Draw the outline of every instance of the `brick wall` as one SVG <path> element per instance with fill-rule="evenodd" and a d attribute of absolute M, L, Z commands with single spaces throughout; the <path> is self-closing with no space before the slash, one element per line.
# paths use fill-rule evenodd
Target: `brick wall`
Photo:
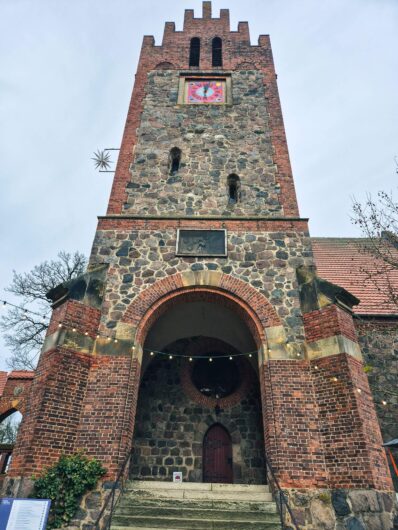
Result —
<path fill-rule="evenodd" d="M 61 348 L 45 352 L 41 357 L 37 368 L 25 414 L 18 433 L 14 456 L 9 473 L 10 476 L 29 475 L 55 462 L 62 453 L 69 454 L 75 450 L 77 433 L 87 377 L 90 366 L 90 358 L 67 349 Z"/>
<path fill-rule="evenodd" d="M 74 300 L 66 300 L 63 304 L 56 307 L 53 311 L 50 323 L 47 332 L 47 337 L 59 329 L 59 325 L 61 324 L 70 329 L 74 329 L 81 334 L 87 333 L 90 337 L 94 338 L 98 331 L 101 313 L 100 310 L 81 303 Z"/>
<path fill-rule="evenodd" d="M 337 335 L 342 335 L 357 343 L 358 339 L 353 320 L 352 315 L 348 312 L 335 305 L 329 305 L 324 308 L 303 314 L 306 337 L 307 341 L 311 342 Z"/>
<path fill-rule="evenodd" d="M 328 474 L 325 463 L 318 416 L 318 408 L 310 368 L 307 361 L 274 360 L 265 364 L 261 369 L 263 419 L 264 423 L 266 448 L 268 456 L 282 486 L 307 488 L 314 487 L 327 487 L 328 481 Z"/>
<path fill-rule="evenodd" d="M 312 361 L 268 361 L 262 371 L 263 412 L 266 448 L 271 462 L 278 475 L 280 481 L 284 487 L 356 488 L 390 490 L 392 486 L 372 398 L 362 363 L 347 354 L 339 354 Z"/>
<path fill-rule="evenodd" d="M 329 485 L 334 488 L 371 488 L 387 490 L 392 487 L 385 455 L 375 410 L 366 375 L 363 370 L 363 363 L 347 354 L 339 354 L 312 361 L 311 368 L 314 380 L 314 387 L 319 409 L 318 425 L 321 430 L 324 456 L 329 473 Z"/>
<path fill-rule="evenodd" d="M 101 356 L 95 358 L 88 375 L 84 402 L 82 407 L 77 436 L 76 446 L 84 449 L 87 455 L 99 458 L 108 471 L 108 477 L 118 471 L 127 453 L 131 448 L 140 376 L 140 365 L 137 360 L 127 356 Z"/>

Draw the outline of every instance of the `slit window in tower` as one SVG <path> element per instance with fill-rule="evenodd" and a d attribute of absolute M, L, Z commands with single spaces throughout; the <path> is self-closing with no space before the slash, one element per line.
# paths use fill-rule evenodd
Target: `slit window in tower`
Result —
<path fill-rule="evenodd" d="M 175 147 L 170 151 L 169 167 L 169 171 L 170 175 L 174 175 L 179 171 L 181 159 L 181 151 L 179 148 Z"/>
<path fill-rule="evenodd" d="M 199 67 L 200 61 L 200 39 L 197 37 L 191 38 L 190 45 L 189 66 L 192 67 Z"/>
<path fill-rule="evenodd" d="M 222 65 L 222 39 L 218 37 L 214 37 L 212 41 L 212 66 L 215 67 L 221 67 Z"/>
<path fill-rule="evenodd" d="M 228 200 L 229 204 L 235 204 L 238 202 L 239 196 L 240 178 L 236 175 L 233 174 L 228 177 Z"/>

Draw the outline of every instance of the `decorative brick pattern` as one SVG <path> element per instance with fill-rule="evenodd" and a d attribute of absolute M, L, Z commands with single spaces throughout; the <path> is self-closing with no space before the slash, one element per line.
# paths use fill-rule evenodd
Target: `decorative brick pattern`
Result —
<path fill-rule="evenodd" d="M 306 338 L 308 342 L 311 342 L 337 335 L 342 335 L 357 343 L 358 341 L 357 334 L 355 328 L 352 315 L 348 312 L 335 305 L 329 305 L 324 308 L 303 314 Z"/>

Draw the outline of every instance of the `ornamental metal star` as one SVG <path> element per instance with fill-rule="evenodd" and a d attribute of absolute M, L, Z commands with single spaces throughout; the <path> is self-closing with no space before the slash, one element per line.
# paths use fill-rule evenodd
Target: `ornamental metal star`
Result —
<path fill-rule="evenodd" d="M 104 169 L 106 170 L 110 168 L 110 154 L 104 150 L 102 151 L 101 152 L 98 148 L 97 152 L 94 152 L 94 157 L 92 157 L 93 162 L 94 160 L 95 168 L 98 169 Z"/>

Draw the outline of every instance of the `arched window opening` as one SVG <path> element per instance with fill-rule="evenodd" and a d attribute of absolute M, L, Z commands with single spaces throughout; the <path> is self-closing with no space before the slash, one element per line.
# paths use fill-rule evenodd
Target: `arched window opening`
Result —
<path fill-rule="evenodd" d="M 218 37 L 214 37 L 212 41 L 212 66 L 215 67 L 221 67 L 222 65 L 222 39 Z"/>
<path fill-rule="evenodd" d="M 236 204 L 239 200 L 240 180 L 238 176 L 233 174 L 228 177 L 228 202 L 231 204 Z"/>
<path fill-rule="evenodd" d="M 13 448 L 16 440 L 17 433 L 22 417 L 21 413 L 13 409 L 9 409 L 11 410 L 2 415 L 3 419 L 0 424 L 0 475 L 7 473 L 11 461 Z"/>
<path fill-rule="evenodd" d="M 195 37 L 191 39 L 190 45 L 189 66 L 192 67 L 198 67 L 200 63 L 200 39 L 197 37 Z"/>
<path fill-rule="evenodd" d="M 170 151 L 169 168 L 169 174 L 171 175 L 175 175 L 179 171 L 181 159 L 181 151 L 179 148 L 175 147 Z"/>

